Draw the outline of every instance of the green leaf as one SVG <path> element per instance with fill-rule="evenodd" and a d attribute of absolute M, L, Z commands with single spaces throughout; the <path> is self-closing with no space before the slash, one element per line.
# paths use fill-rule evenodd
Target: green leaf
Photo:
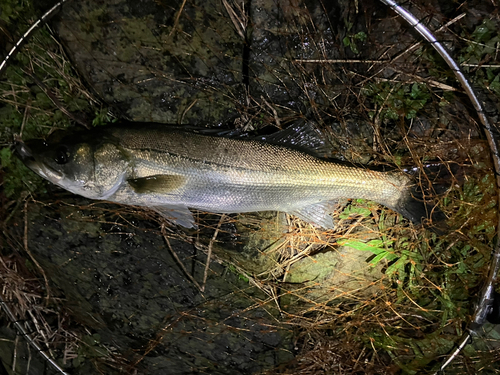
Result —
<path fill-rule="evenodd" d="M 383 241 L 379 240 L 372 240 L 368 242 L 362 242 L 356 239 L 348 239 L 346 240 L 342 240 L 338 242 L 340 245 L 344 246 L 348 246 L 361 251 L 370 251 L 376 255 L 380 253 L 381 251 L 385 251 L 386 250 L 379 247 L 383 245 Z"/>
<path fill-rule="evenodd" d="M 397 256 L 394 254 L 386 251 L 384 252 L 383 252 L 378 255 L 370 261 L 370 264 L 375 265 L 385 258 L 387 258 L 388 261 L 391 261 L 397 259 Z"/>
<path fill-rule="evenodd" d="M 364 41 L 368 38 L 367 37 L 366 33 L 362 32 L 358 32 L 358 33 L 354 35 L 354 39 L 362 41 Z"/>
<path fill-rule="evenodd" d="M 363 217 L 369 217 L 371 214 L 371 210 L 365 207 L 361 207 L 353 205 L 349 205 L 351 206 L 346 207 L 339 216 L 340 219 L 345 219 L 349 218 L 353 214 L 362 216 Z"/>
<path fill-rule="evenodd" d="M 402 255 L 395 263 L 388 267 L 385 273 L 386 275 L 391 276 L 398 272 L 402 274 L 402 276 L 406 275 L 406 273 L 404 270 L 405 265 L 406 265 L 408 259 L 406 255 Z"/>
<path fill-rule="evenodd" d="M 379 240 L 371 240 L 367 242 L 363 242 L 356 239 L 346 239 L 338 241 L 338 244 L 342 246 L 348 246 L 357 250 L 362 251 L 369 251 L 377 256 L 370 261 L 370 265 L 374 266 L 383 259 L 387 258 L 389 261 L 392 260 L 397 259 L 397 256 L 392 252 L 387 249 L 394 242 L 391 240 L 387 241 Z"/>

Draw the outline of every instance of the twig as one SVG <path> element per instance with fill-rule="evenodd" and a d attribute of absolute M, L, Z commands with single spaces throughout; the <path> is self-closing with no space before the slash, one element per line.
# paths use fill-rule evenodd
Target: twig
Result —
<path fill-rule="evenodd" d="M 171 253 L 175 259 L 176 261 L 180 266 L 185 274 L 202 293 L 203 291 L 199 284 L 187 270 L 183 263 L 178 256 L 171 246 L 171 245 L 167 236 L 166 235 L 165 226 L 163 223 L 161 226 L 161 232 L 164 238 Z"/>
<path fill-rule="evenodd" d="M 17 359 L 17 348 L 19 340 L 19 336 L 16 336 L 16 337 L 14 341 L 13 359 L 12 364 L 12 372 L 16 372 L 15 371 Z"/>
<path fill-rule="evenodd" d="M 23 120 L 22 120 L 20 132 L 20 136 L 22 136 L 23 131 L 27 120 L 29 111 L 30 109 L 30 104 L 26 105 L 23 116 Z"/>
<path fill-rule="evenodd" d="M 342 64 L 347 63 L 345 64 L 354 63 L 365 63 L 380 64 L 387 63 L 390 61 L 388 60 L 372 60 L 350 59 L 294 59 L 293 62 L 304 63 L 309 63 L 332 64 Z"/>
<path fill-rule="evenodd" d="M 183 112 L 181 117 L 180 120 L 179 124 L 182 124 L 185 116 L 193 106 L 197 103 L 198 99 L 195 99 Z"/>
<path fill-rule="evenodd" d="M 237 32 L 244 41 L 246 41 L 246 32 L 248 21 L 246 15 L 244 11 L 244 2 L 241 7 L 235 4 L 236 9 L 242 14 L 242 17 L 239 17 L 235 10 L 230 6 L 227 0 L 222 0 L 223 4 L 226 9 Z"/>
<path fill-rule="evenodd" d="M 184 316 L 182 313 L 175 320 L 167 324 L 157 333 L 155 338 L 150 340 L 147 347 L 144 352 L 140 355 L 141 356 L 128 366 L 129 370 L 136 368 L 139 363 L 143 361 L 150 352 L 155 349 L 158 344 L 162 341 L 165 335 L 172 326 L 180 321 Z M 135 374 L 137 372 L 127 371 L 126 373 Z"/>
<path fill-rule="evenodd" d="M 498 64 L 479 64 L 465 63 L 461 63 L 462 66 L 468 67 L 485 68 L 500 68 L 500 65 Z"/>
<path fill-rule="evenodd" d="M 279 128 L 277 129 L 282 129 L 281 122 L 279 118 L 278 114 L 275 108 L 265 100 L 264 96 L 261 96 L 261 98 L 264 103 L 267 107 L 269 107 L 273 114 L 276 124 L 276 126 Z"/>
<path fill-rule="evenodd" d="M 225 214 L 222 214 L 216 229 L 212 238 L 209 243 L 208 248 L 207 257 L 205 266 L 203 279 L 201 287 L 201 289 L 202 293 L 205 289 L 206 281 L 207 279 L 210 262 L 212 251 L 213 244 L 215 241 L 219 232 L 221 225 L 223 222 L 225 218 Z"/>
<path fill-rule="evenodd" d="M 187 0 L 183 0 L 183 1 L 174 21 L 174 24 L 171 31 L 170 32 L 168 36 L 170 37 L 176 29 L 178 25 L 180 17 L 182 13 Z"/>

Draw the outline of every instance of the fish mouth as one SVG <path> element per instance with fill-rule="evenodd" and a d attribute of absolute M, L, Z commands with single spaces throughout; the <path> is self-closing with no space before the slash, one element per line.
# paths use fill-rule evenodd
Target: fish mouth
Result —
<path fill-rule="evenodd" d="M 50 167 L 50 166 L 36 158 L 32 148 L 20 139 L 16 139 L 15 149 L 17 154 L 24 164 L 34 172 L 53 183 L 57 184 L 64 176 L 64 174 Z M 41 144 L 33 145 L 36 146 L 44 145 L 44 141 L 36 141 Z"/>
<path fill-rule="evenodd" d="M 20 138 L 16 138 L 15 143 L 15 149 L 17 153 L 17 154 L 23 162 L 25 162 L 31 159 L 35 160 L 33 154 L 31 150 Z"/>

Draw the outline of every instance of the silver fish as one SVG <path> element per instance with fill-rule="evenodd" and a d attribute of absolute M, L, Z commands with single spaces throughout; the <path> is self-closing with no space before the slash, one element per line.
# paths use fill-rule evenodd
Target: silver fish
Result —
<path fill-rule="evenodd" d="M 290 213 L 318 226 L 332 229 L 334 225 L 330 212 L 339 198 L 360 198 L 372 200 L 390 208 L 416 223 L 428 216 L 426 204 L 412 197 L 413 183 L 408 176 L 400 172 L 383 172 L 344 165 L 314 156 L 314 151 L 304 151 L 304 144 L 314 144 L 315 130 L 307 126 L 284 131 L 266 140 L 219 137 L 190 132 L 177 128 L 152 124 L 139 124 L 124 126 L 103 127 L 92 131 L 56 132 L 45 141 L 39 140 L 18 143 L 16 150 L 27 166 L 42 177 L 71 192 L 89 198 L 152 208 L 174 222 L 185 227 L 196 226 L 189 208 L 218 213 L 236 213 L 274 210 Z"/>

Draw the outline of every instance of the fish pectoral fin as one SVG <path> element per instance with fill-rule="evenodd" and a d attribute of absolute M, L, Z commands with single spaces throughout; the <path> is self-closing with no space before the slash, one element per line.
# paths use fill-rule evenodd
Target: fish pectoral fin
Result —
<path fill-rule="evenodd" d="M 132 179 L 128 179 L 127 181 L 134 191 L 139 194 L 150 193 L 168 193 L 173 191 L 181 187 L 185 184 L 186 180 L 185 176 L 175 175 L 165 175 L 154 175 L 141 178 Z"/>
<path fill-rule="evenodd" d="M 190 210 L 186 206 L 182 205 L 170 205 L 166 206 L 154 206 L 150 208 L 157 212 L 162 216 L 175 224 L 188 228 L 197 228 L 194 218 Z"/>
<path fill-rule="evenodd" d="M 335 229 L 335 224 L 331 215 L 330 214 L 338 208 L 338 201 L 328 201 L 310 205 L 304 207 L 290 212 L 289 213 L 294 215 L 307 222 L 315 226 L 322 227 L 326 229 Z"/>

